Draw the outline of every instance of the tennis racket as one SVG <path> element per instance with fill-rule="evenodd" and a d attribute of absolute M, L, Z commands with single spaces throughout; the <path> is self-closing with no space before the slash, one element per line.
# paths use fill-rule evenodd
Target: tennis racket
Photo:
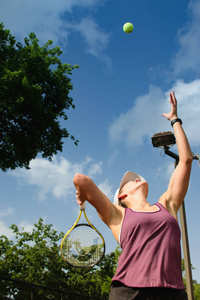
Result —
<path fill-rule="evenodd" d="M 85 201 L 80 207 L 80 212 L 78 217 L 76 221 L 69 231 L 65 235 L 61 243 L 61 254 L 64 260 L 70 265 L 79 268 L 87 268 L 92 267 L 99 263 L 102 259 L 105 253 L 105 242 L 103 237 L 99 231 L 91 224 L 86 215 L 85 209 L 86 203 Z M 87 223 L 82 223 L 78 224 L 82 214 L 83 211 Z"/>

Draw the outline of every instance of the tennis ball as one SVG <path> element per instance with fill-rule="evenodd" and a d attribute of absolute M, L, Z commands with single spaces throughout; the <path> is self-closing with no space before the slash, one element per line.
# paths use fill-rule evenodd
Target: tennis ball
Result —
<path fill-rule="evenodd" d="M 133 31 L 134 27 L 132 23 L 128 22 L 124 24 L 123 27 L 124 32 L 129 33 L 131 33 Z"/>

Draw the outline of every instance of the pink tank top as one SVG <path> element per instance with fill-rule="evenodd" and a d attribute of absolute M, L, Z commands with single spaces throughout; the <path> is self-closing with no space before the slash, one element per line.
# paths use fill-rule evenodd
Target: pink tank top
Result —
<path fill-rule="evenodd" d="M 122 249 L 122 253 L 119 259 L 117 269 L 112 281 L 118 281 L 129 287 L 136 287 L 140 288 L 149 287 L 162 287 L 180 289 L 185 289 L 182 278 L 181 261 L 180 230 L 178 223 L 161 203 L 154 204 L 158 207 L 158 211 L 152 212 L 138 212 L 131 209 L 126 209 L 121 229 L 120 242 Z"/>

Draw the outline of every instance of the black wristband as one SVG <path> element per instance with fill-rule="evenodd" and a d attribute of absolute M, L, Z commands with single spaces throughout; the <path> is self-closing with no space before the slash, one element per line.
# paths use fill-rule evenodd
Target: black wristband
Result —
<path fill-rule="evenodd" d="M 171 121 L 171 125 L 173 128 L 174 123 L 179 122 L 182 126 L 182 120 L 178 118 L 174 119 Z"/>

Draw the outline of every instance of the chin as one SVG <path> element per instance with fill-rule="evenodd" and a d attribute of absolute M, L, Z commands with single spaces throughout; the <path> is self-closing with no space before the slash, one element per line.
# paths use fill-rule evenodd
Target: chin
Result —
<path fill-rule="evenodd" d="M 124 208 L 128 208 L 126 204 L 122 201 L 120 201 L 119 206 L 123 207 Z"/>

